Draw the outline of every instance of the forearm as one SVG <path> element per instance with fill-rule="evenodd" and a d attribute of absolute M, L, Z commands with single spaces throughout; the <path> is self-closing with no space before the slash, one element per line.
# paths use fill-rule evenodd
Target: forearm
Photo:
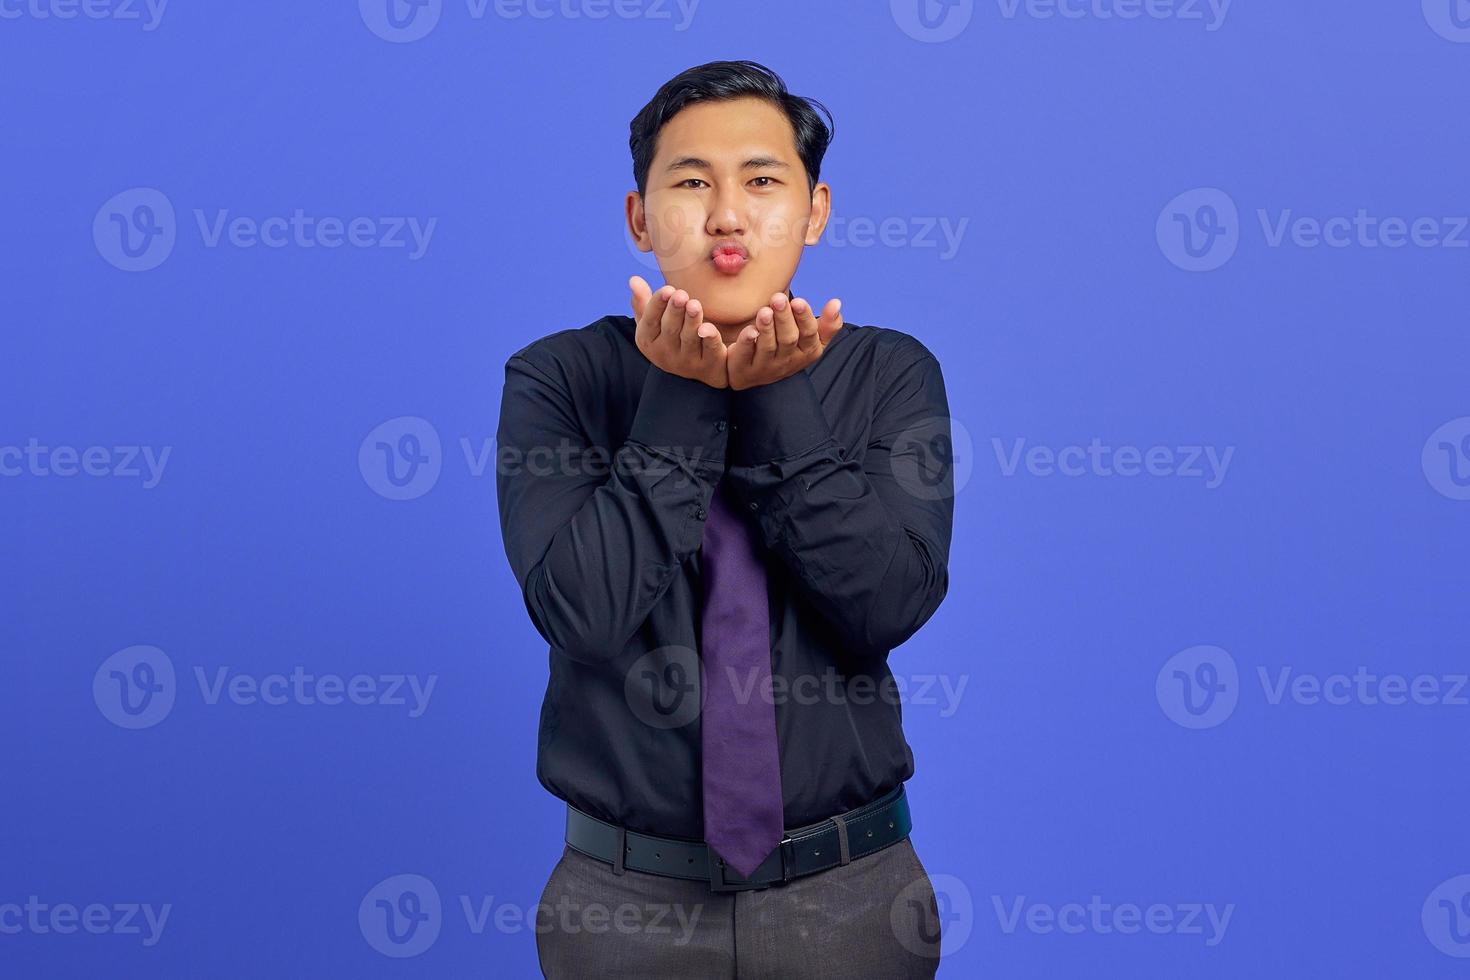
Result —
<path fill-rule="evenodd" d="M 863 462 L 847 457 L 834 438 L 811 378 L 803 371 L 776 383 L 736 392 L 731 410 L 737 429 L 732 436 L 728 477 L 735 495 L 759 525 L 764 545 L 789 566 L 810 600 L 859 656 L 880 656 L 904 642 L 932 616 L 947 592 L 953 490 L 946 492 L 947 468 L 936 474 L 937 493 L 919 495 L 893 472 L 893 451 L 907 452 L 906 426 L 920 418 L 948 417 L 936 364 L 916 367 L 894 382 L 901 389 L 878 420 Z"/>
<path fill-rule="evenodd" d="M 618 654 L 667 590 L 679 565 L 701 546 L 705 512 L 724 465 L 728 392 L 651 368 L 627 442 L 613 453 L 604 476 L 581 464 L 566 473 L 497 466 L 498 496 L 506 549 L 534 624 L 546 640 L 571 658 L 591 662 Z M 573 435 L 557 423 L 558 409 L 549 393 L 550 379 L 529 364 L 509 362 L 498 438 L 503 458 Z"/>

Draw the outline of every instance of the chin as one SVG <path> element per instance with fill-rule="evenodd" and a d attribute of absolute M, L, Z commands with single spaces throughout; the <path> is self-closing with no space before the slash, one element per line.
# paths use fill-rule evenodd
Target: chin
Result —
<path fill-rule="evenodd" d="M 703 317 L 705 321 L 718 325 L 725 326 L 743 325 L 753 319 L 759 307 L 749 307 L 745 304 L 734 302 L 703 302 Z"/>
<path fill-rule="evenodd" d="M 721 324 L 744 324 L 753 320 L 761 308 L 769 303 L 773 294 L 782 290 L 777 286 L 754 288 L 746 284 L 725 283 L 715 282 L 708 287 L 709 297 L 700 296 L 704 311 L 704 318 L 708 321 Z"/>

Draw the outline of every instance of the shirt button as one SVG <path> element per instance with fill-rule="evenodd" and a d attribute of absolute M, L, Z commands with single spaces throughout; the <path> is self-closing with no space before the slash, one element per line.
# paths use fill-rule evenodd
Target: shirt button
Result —
<path fill-rule="evenodd" d="M 717 431 L 725 431 L 727 424 L 725 420 L 721 420 L 716 423 L 716 427 Z"/>
<path fill-rule="evenodd" d="M 700 519 L 706 519 L 706 511 L 703 507 L 697 510 L 697 517 Z"/>
<path fill-rule="evenodd" d="M 748 505 L 749 510 L 754 511 L 758 510 L 758 504 L 755 502 L 750 502 Z"/>

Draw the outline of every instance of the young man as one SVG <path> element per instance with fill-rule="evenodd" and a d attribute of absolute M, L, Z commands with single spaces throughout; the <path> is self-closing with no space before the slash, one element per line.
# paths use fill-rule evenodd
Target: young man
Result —
<path fill-rule="evenodd" d="M 819 310 L 788 291 L 803 249 L 818 242 L 830 214 L 830 187 L 817 178 L 831 134 L 812 101 L 791 95 L 770 69 L 746 61 L 703 64 L 668 81 L 630 124 L 636 190 L 626 196 L 627 227 L 641 250 L 654 252 L 666 283 L 655 292 L 638 276 L 630 280 L 633 317 L 611 316 L 539 339 L 509 357 L 498 431 L 497 491 L 505 547 L 532 621 L 549 644 L 550 680 L 541 711 L 537 779 L 567 804 L 566 846 L 542 893 L 536 928 L 541 968 L 549 978 L 933 977 L 941 948 L 934 890 L 908 837 L 911 824 L 903 783 L 915 770 L 887 657 L 930 618 L 947 592 L 953 498 L 948 446 L 948 406 L 940 365 L 921 342 L 898 330 L 844 323 L 836 298 Z"/>

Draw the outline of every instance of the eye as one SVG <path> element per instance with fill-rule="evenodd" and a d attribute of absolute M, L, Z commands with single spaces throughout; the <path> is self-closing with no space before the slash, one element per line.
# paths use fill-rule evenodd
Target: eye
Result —
<path fill-rule="evenodd" d="M 705 183 L 699 178 L 689 178 L 680 182 L 679 186 L 682 187 L 686 186 L 692 183 Z"/>
<path fill-rule="evenodd" d="M 775 179 L 769 176 L 761 176 L 752 179 L 755 181 L 769 181 L 773 183 L 775 182 Z M 765 184 L 761 184 L 762 187 L 771 185 Z"/>

